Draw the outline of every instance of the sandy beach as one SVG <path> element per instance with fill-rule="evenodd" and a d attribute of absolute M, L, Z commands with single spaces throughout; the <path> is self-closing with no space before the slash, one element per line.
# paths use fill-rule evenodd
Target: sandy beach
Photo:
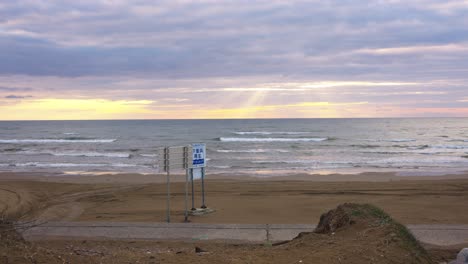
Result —
<path fill-rule="evenodd" d="M 317 224 L 322 214 L 344 203 L 370 203 L 381 208 L 401 224 L 468 224 L 468 216 L 463 209 L 468 201 L 468 174 L 452 175 L 433 177 L 400 177 L 390 173 L 366 173 L 355 175 L 299 175 L 291 177 L 261 178 L 219 175 L 210 175 L 206 181 L 206 201 L 208 206 L 216 211 L 207 215 L 190 217 L 191 223 L 282 224 Z M 322 263 L 326 260 L 330 263 L 341 263 L 344 258 L 350 263 L 374 263 L 378 259 L 386 261 L 380 263 L 406 263 L 410 258 L 413 262 L 418 257 L 406 248 L 397 246 L 399 239 L 389 243 L 392 233 L 385 227 L 365 222 L 364 226 L 359 225 L 340 231 L 336 235 L 312 234 L 283 245 L 276 246 L 243 243 L 234 245 L 210 241 L 153 241 L 94 239 L 79 240 L 65 237 L 55 240 L 24 242 L 14 234 L 7 236 L 7 244 L 1 246 L 0 251 L 5 261 L 40 261 L 37 263 L 97 263 L 133 262 L 137 260 L 143 263 L 298 263 Z M 4 172 L 0 176 L 0 209 L 7 219 L 45 223 L 49 221 L 96 222 L 165 222 L 166 188 L 163 175 L 139 175 L 135 174 L 71 176 L 45 175 L 38 173 L 13 174 Z M 184 196 L 184 175 L 172 177 L 171 214 L 172 222 L 183 222 Z M 468 245 L 451 245 L 446 247 L 426 245 L 427 256 L 438 263 L 453 259 L 457 252 Z M 196 206 L 201 206 L 200 181 L 196 181 Z M 201 247 L 206 252 L 196 253 L 195 247 Z M 421 263 L 430 263 L 425 260 L 417 260 Z"/>
<path fill-rule="evenodd" d="M 289 177 L 260 178 L 219 175 L 208 176 L 206 183 L 206 204 L 217 211 L 208 215 L 191 217 L 189 221 L 197 223 L 296 224 L 315 224 L 322 213 L 342 203 L 350 202 L 361 203 L 371 203 L 382 208 L 398 221 L 404 224 L 468 224 L 468 215 L 462 210 L 468 201 L 468 174 L 451 175 L 432 177 L 402 177 L 389 173 L 366 173 L 355 175 L 300 175 Z M 165 222 L 166 196 L 165 176 L 161 175 L 130 175 L 70 176 L 44 176 L 40 174 L 21 174 L 1 173 L 0 178 L 0 192 L 2 211 L 9 215 L 21 216 L 23 220 L 39 219 L 46 221 L 58 220 L 77 221 L 148 222 Z M 180 175 L 171 178 L 171 213 L 173 222 L 183 222 L 185 176 Z M 200 181 L 195 182 L 195 207 L 201 206 Z"/>

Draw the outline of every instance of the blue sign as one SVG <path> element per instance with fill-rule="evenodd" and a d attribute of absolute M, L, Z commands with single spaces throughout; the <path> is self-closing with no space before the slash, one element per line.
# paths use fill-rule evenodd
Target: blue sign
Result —
<path fill-rule="evenodd" d="M 195 168 L 206 167 L 206 145 L 203 143 L 199 143 L 195 144 L 192 144 L 192 166 L 190 167 Z"/>

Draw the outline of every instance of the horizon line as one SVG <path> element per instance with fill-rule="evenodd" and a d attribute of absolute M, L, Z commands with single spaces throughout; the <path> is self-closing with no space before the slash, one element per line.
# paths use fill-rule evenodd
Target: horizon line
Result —
<path fill-rule="evenodd" d="M 461 116 L 454 117 L 452 116 L 430 116 L 426 117 L 416 116 L 410 116 L 408 117 L 322 117 L 300 118 L 245 118 L 196 118 L 192 119 L 180 118 L 169 119 L 171 118 L 156 119 L 140 118 L 142 119 L 135 118 L 137 119 L 36 119 L 38 120 L 32 119 L 4 120 L 0 120 L 0 122 L 29 122 L 52 121 L 153 121 L 178 120 L 182 121 L 203 120 L 288 120 L 295 119 L 299 120 L 306 119 L 359 119 L 445 119 L 449 118 L 458 119 L 468 118 L 468 116 L 461 117 Z"/>

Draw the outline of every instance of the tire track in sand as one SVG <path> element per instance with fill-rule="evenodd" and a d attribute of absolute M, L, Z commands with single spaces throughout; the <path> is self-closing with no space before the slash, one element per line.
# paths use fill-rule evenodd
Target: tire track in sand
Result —
<path fill-rule="evenodd" d="M 91 197 L 110 195 L 115 192 L 136 189 L 142 187 L 139 185 L 134 185 L 130 186 L 117 186 L 103 187 L 90 190 L 80 191 L 72 191 L 72 192 L 56 196 L 52 199 L 48 201 L 46 206 L 44 210 L 37 216 L 36 220 L 41 222 L 56 221 L 71 221 L 76 219 L 80 217 L 83 212 L 90 206 L 83 202 L 87 198 L 93 198 Z"/>

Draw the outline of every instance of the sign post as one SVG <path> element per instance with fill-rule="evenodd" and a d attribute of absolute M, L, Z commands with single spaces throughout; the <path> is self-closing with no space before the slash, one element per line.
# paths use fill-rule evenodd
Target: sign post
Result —
<path fill-rule="evenodd" d="M 192 202 L 192 206 L 191 210 L 194 211 L 196 210 L 194 202 L 194 175 L 193 168 L 190 168 L 191 183 L 191 187 L 192 191 L 191 189 Z"/>
<path fill-rule="evenodd" d="M 201 169 L 201 176 L 202 192 L 202 204 L 201 208 L 204 209 L 208 208 L 207 207 L 205 203 L 205 194 L 204 181 L 205 173 L 205 169 L 203 166 Z"/>
<path fill-rule="evenodd" d="M 192 144 L 192 163 L 191 167 L 192 181 L 192 210 L 195 210 L 194 204 L 193 185 L 193 171 L 194 169 L 201 170 L 201 174 L 202 194 L 202 204 L 201 208 L 203 209 L 207 208 L 205 202 L 204 178 L 206 163 L 206 145 L 202 143 L 195 143 L 197 144 Z"/>
<path fill-rule="evenodd" d="M 184 218 L 184 222 L 188 222 L 188 191 L 189 171 L 188 166 L 189 162 L 188 147 L 184 147 L 184 162 L 186 165 L 185 186 L 185 207 Z"/>
<path fill-rule="evenodd" d="M 169 224 L 170 222 L 170 172 L 169 153 L 169 147 L 166 147 L 164 150 L 165 162 L 165 166 L 167 174 L 166 180 L 167 182 L 167 191 L 166 210 L 166 220 Z"/>
<path fill-rule="evenodd" d="M 208 211 L 205 200 L 205 189 L 204 182 L 206 162 L 206 145 L 203 143 L 197 143 L 190 146 L 172 147 L 165 147 L 161 153 L 160 151 L 160 158 L 162 155 L 164 162 L 164 170 L 166 173 L 167 190 L 166 213 L 166 221 L 170 224 L 170 200 L 171 196 L 170 189 L 170 171 L 176 169 L 186 169 L 185 178 L 185 204 L 184 221 L 188 223 L 188 198 L 189 180 L 191 180 L 192 196 L 192 215 L 196 210 L 194 202 L 194 174 L 198 175 L 197 177 L 201 178 L 202 198 L 202 205 L 201 207 L 206 214 L 207 209 Z"/>

